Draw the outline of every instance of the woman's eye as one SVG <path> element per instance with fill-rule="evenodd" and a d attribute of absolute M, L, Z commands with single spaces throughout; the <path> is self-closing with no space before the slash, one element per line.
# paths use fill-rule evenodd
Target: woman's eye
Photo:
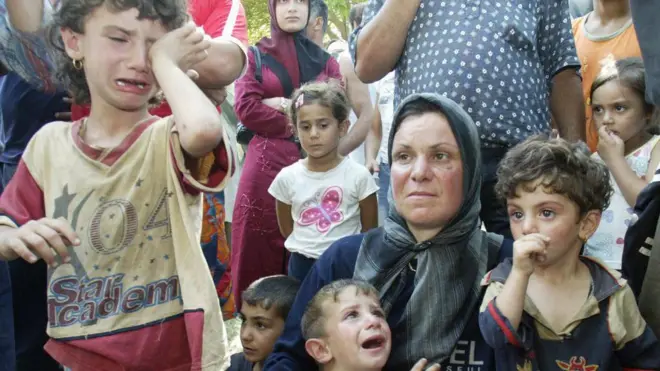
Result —
<path fill-rule="evenodd" d="M 435 155 L 435 158 L 438 160 L 443 160 L 447 158 L 449 156 L 445 153 L 439 153 Z"/>
<path fill-rule="evenodd" d="M 120 43 L 124 43 L 128 41 L 127 40 L 120 38 L 113 37 L 109 37 L 112 41 Z"/>
<path fill-rule="evenodd" d="M 602 108 L 598 106 L 594 106 L 593 108 L 592 106 L 592 111 L 598 113 L 602 112 Z"/>
<path fill-rule="evenodd" d="M 374 310 L 373 314 L 378 317 L 381 318 L 385 318 L 385 315 L 383 311 L 381 310 Z"/>
<path fill-rule="evenodd" d="M 393 157 L 397 160 L 404 161 L 405 161 L 409 159 L 410 157 L 409 155 L 404 153 L 400 153 Z"/>
<path fill-rule="evenodd" d="M 626 107 L 624 106 L 619 105 L 615 107 L 616 111 L 619 112 L 625 111 Z"/>

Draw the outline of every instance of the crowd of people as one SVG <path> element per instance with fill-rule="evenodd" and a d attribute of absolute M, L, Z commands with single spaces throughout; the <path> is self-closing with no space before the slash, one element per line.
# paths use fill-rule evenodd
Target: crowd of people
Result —
<path fill-rule="evenodd" d="M 333 370 L 483 371 L 492 370 L 660 370 L 660 316 L 657 311 L 660 286 L 660 227 L 660 48 L 657 42 L 659 3 L 654 0 L 479 0 L 368 0 L 349 9 L 350 40 L 328 40 L 329 10 L 324 0 L 268 0 L 270 35 L 248 46 L 246 11 L 238 0 L 0 0 L 0 371 L 101 370 Z M 242 352 L 230 354 L 224 320 L 239 317 Z"/>

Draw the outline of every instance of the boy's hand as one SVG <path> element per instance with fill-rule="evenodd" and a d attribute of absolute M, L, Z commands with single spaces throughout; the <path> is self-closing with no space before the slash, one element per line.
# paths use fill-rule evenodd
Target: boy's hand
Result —
<path fill-rule="evenodd" d="M 420 359 L 414 366 L 411 370 L 412 371 L 423 371 L 428 362 L 426 359 Z M 437 364 L 434 364 L 425 371 L 440 371 L 441 369 L 440 365 L 436 363 Z"/>
<path fill-rule="evenodd" d="M 613 158 L 618 156 L 623 158 L 624 154 L 624 150 L 625 146 L 623 140 L 616 134 L 612 132 L 604 126 L 603 126 L 598 129 L 599 141 L 597 148 L 597 151 L 601 158 L 606 162 Z"/>
<path fill-rule="evenodd" d="M 515 241 L 513 247 L 513 269 L 529 277 L 534 271 L 536 265 L 545 261 L 548 244 L 550 240 L 548 237 L 538 233 L 533 233 L 522 237 Z"/>
<path fill-rule="evenodd" d="M 169 32 L 157 41 L 149 50 L 149 56 L 152 64 L 162 58 L 168 59 L 187 73 L 193 66 L 207 58 L 208 54 L 207 50 L 211 45 L 210 38 L 205 35 L 192 21 L 185 25 Z"/>
<path fill-rule="evenodd" d="M 65 263 L 69 262 L 70 258 L 67 249 L 67 245 L 79 246 L 80 240 L 69 224 L 64 218 L 54 219 L 43 218 L 37 221 L 30 221 L 19 228 L 5 231 L 0 234 L 0 255 L 6 260 L 12 260 L 19 257 L 31 263 L 35 263 L 40 258 L 44 260 L 48 265 L 54 266 L 56 263 L 56 254 L 60 256 Z"/>

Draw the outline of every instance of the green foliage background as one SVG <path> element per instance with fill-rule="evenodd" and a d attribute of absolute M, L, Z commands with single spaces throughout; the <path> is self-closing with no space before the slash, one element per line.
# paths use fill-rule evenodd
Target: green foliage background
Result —
<path fill-rule="evenodd" d="M 270 31 L 270 17 L 268 11 L 268 0 L 242 0 L 246 13 L 248 23 L 249 39 L 250 44 L 254 44 L 263 37 L 269 35 Z M 340 39 L 347 40 L 349 33 L 348 14 L 352 5 L 367 1 L 365 0 L 325 0 L 329 9 L 329 23 L 328 32 L 326 36 L 327 39 Z"/>

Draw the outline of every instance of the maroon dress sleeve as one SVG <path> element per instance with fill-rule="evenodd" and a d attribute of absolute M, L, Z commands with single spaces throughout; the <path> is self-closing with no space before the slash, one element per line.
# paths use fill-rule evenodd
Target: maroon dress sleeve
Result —
<path fill-rule="evenodd" d="M 339 83 L 343 85 L 343 77 L 340 71 L 340 67 L 338 61 L 333 57 L 331 57 L 328 61 L 325 68 L 325 73 L 328 77 L 328 79 L 333 79 L 338 80 Z"/>
<path fill-rule="evenodd" d="M 262 99 L 267 98 L 266 92 L 264 88 L 271 80 L 267 79 L 267 67 L 262 64 L 262 74 L 264 83 L 258 82 L 255 77 L 255 62 L 253 52 L 248 52 L 248 69 L 245 75 L 235 83 L 235 89 L 236 95 L 234 108 L 238 118 L 242 124 L 256 134 L 263 137 L 270 138 L 287 138 L 292 135 L 286 115 L 262 103 Z"/>

